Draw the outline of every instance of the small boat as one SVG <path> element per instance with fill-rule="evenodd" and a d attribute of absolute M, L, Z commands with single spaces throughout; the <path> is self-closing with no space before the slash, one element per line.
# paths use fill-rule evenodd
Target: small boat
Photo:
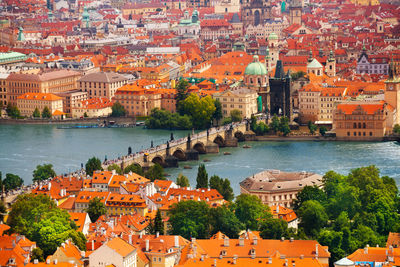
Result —
<path fill-rule="evenodd" d="M 243 148 L 251 148 L 251 146 L 249 145 L 243 145 Z"/>
<path fill-rule="evenodd" d="M 203 162 L 210 162 L 212 160 L 208 159 L 204 159 Z"/>
<path fill-rule="evenodd" d="M 182 168 L 187 169 L 192 169 L 192 167 L 188 165 L 186 165 Z"/>
<path fill-rule="evenodd" d="M 231 155 L 231 153 L 229 152 L 225 152 L 222 154 L 227 155 Z"/>

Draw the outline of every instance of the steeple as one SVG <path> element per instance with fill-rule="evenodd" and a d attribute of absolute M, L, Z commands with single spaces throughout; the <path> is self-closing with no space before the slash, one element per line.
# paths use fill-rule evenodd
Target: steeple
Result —
<path fill-rule="evenodd" d="M 313 60 L 313 54 L 311 49 L 310 48 L 309 54 L 308 63 L 311 63 Z"/>
<path fill-rule="evenodd" d="M 389 66 L 389 76 L 388 80 L 392 81 L 392 79 L 393 81 L 396 74 L 395 73 L 395 65 L 393 59 L 393 58 L 392 56 Z"/>
<path fill-rule="evenodd" d="M 333 57 L 333 52 L 331 49 L 330 52 L 329 56 L 328 61 L 331 61 L 335 60 L 334 55 Z"/>
<path fill-rule="evenodd" d="M 25 41 L 25 37 L 23 33 L 23 28 L 21 27 L 19 27 L 19 29 L 17 41 Z"/>

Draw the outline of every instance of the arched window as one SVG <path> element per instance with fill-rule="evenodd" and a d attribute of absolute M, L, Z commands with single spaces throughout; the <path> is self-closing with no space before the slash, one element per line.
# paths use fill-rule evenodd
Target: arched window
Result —
<path fill-rule="evenodd" d="M 361 123 L 359 121 L 358 126 L 358 128 L 361 128 Z"/>
<path fill-rule="evenodd" d="M 355 123 L 353 123 L 353 128 L 357 128 L 357 124 Z"/>
<path fill-rule="evenodd" d="M 363 127 L 365 130 L 366 126 L 366 123 L 363 123 Z"/>

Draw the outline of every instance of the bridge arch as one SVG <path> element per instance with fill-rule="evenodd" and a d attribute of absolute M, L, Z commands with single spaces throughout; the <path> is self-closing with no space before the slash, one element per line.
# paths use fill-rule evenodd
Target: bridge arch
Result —
<path fill-rule="evenodd" d="M 154 156 L 154 157 L 151 162 L 160 164 L 161 166 L 165 166 L 165 162 L 163 157 L 159 155 L 158 155 Z"/>
<path fill-rule="evenodd" d="M 213 142 L 217 144 L 219 147 L 223 147 L 225 145 L 225 141 L 223 137 L 222 136 L 218 134 L 214 139 Z"/>
<path fill-rule="evenodd" d="M 197 142 L 193 147 L 193 149 L 198 151 L 200 155 L 201 154 L 206 154 L 206 149 L 205 145 L 201 142 Z"/>
<path fill-rule="evenodd" d="M 172 155 L 178 159 L 180 161 L 185 161 L 186 159 L 186 155 L 184 151 L 182 149 L 178 148 L 173 152 L 173 154 Z"/>
<path fill-rule="evenodd" d="M 235 132 L 234 137 L 238 139 L 238 141 L 245 141 L 245 139 L 244 135 L 242 131 L 239 130 Z"/>

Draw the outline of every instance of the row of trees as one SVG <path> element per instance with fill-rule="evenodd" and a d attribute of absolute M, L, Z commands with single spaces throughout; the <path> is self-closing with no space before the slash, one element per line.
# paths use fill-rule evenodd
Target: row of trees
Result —
<path fill-rule="evenodd" d="M 260 230 L 261 237 L 266 238 L 279 238 L 282 236 L 288 236 L 294 234 L 294 230 L 287 227 L 287 223 L 280 219 L 274 219 L 271 214 L 268 206 L 262 204 L 260 200 L 255 196 L 243 194 L 237 197 L 235 201 L 229 204 L 213 208 L 203 201 L 185 201 L 174 204 L 169 214 L 169 221 L 172 227 L 171 234 L 180 235 L 186 238 L 196 237 L 197 238 L 208 238 L 219 231 L 222 232 L 231 238 L 238 238 L 239 233 L 243 230 L 247 229 L 256 230 Z"/>
<path fill-rule="evenodd" d="M 204 129 L 211 126 L 213 120 L 219 122 L 222 118 L 222 108 L 221 103 L 217 100 L 213 100 L 210 96 L 200 97 L 196 94 L 189 94 L 188 91 L 189 84 L 187 80 L 183 79 L 177 84 L 176 105 L 177 113 L 172 113 L 168 111 L 156 109 L 153 109 L 151 113 L 150 118 L 146 120 L 146 127 L 156 129 L 193 129 L 191 128 L 200 129 Z"/>
<path fill-rule="evenodd" d="M 42 111 L 42 112 L 41 114 L 38 108 L 35 108 L 35 109 L 32 115 L 35 118 L 41 118 L 39 117 L 46 118 L 51 118 L 52 116 L 52 115 L 49 108 L 46 106 L 45 106 Z"/>
<path fill-rule="evenodd" d="M 17 119 L 22 117 L 20 111 L 17 106 L 10 103 L 9 103 L 6 108 L 7 115 L 10 117 L 14 119 Z M 51 118 L 52 116 L 50 109 L 46 106 L 45 106 L 42 111 L 41 113 L 37 107 L 36 107 L 33 113 L 32 112 L 32 117 L 37 118 L 41 118 L 39 117 L 46 118 Z"/>
<path fill-rule="evenodd" d="M 268 133 L 272 133 L 276 134 L 280 133 L 284 136 L 287 136 L 291 131 L 290 127 L 289 126 L 289 119 L 285 116 L 279 117 L 276 115 L 273 116 L 271 121 L 268 125 L 264 122 L 263 121 L 257 122 L 256 116 L 252 115 L 251 118 L 250 123 L 250 127 L 253 132 L 254 132 L 258 135 L 263 135 Z"/>
<path fill-rule="evenodd" d="M 161 180 L 165 180 L 165 173 L 163 167 L 157 163 L 152 166 L 145 172 L 140 165 L 133 163 L 122 170 L 120 166 L 116 164 L 112 164 L 107 167 L 107 170 L 110 171 L 115 170 L 119 174 L 127 173 L 132 172 L 138 174 L 147 178 L 153 181 L 157 179 Z M 93 176 L 94 171 L 103 170 L 101 160 L 95 157 L 91 157 L 87 162 L 85 166 L 85 170 L 87 175 Z"/>

